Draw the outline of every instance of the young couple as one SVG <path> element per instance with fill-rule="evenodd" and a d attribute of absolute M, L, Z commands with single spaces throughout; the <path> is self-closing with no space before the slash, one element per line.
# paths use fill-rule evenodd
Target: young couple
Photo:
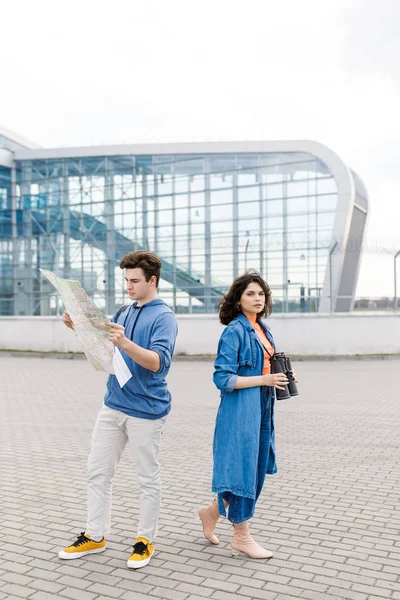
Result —
<path fill-rule="evenodd" d="M 121 388 L 114 374 L 109 376 L 103 405 L 95 423 L 88 463 L 87 521 L 85 529 L 73 544 L 58 553 L 61 559 L 73 559 L 105 550 L 110 524 L 112 479 L 126 445 L 133 455 L 140 491 L 140 508 L 137 538 L 126 566 L 134 569 L 146 566 L 153 556 L 161 499 L 161 484 L 159 458 L 161 436 L 171 405 L 171 396 L 165 379 L 169 371 L 177 334 L 176 316 L 158 296 L 161 262 L 156 254 L 146 251 L 135 251 L 121 258 L 120 268 L 125 270 L 125 280 L 129 297 L 136 302 L 117 312 L 111 320 L 109 339 L 120 351 L 133 377 Z M 233 526 L 232 552 L 242 552 L 252 558 L 271 558 L 272 553 L 258 545 L 249 534 L 248 521 L 252 516 L 267 473 L 275 473 L 274 414 L 275 388 L 280 388 L 288 382 L 283 373 L 271 374 L 269 357 L 276 351 L 270 329 L 260 320 L 271 313 L 271 290 L 256 271 L 250 271 L 235 280 L 219 306 L 220 321 L 227 326 L 221 335 L 215 364 L 214 381 L 221 394 L 213 445 L 214 465 L 212 489 L 218 496 L 210 505 L 198 509 L 198 516 L 202 523 L 205 538 L 213 544 L 220 543 L 214 532 L 220 514 L 226 516 Z M 67 312 L 63 314 L 63 323 L 72 330 L 74 324 Z"/>

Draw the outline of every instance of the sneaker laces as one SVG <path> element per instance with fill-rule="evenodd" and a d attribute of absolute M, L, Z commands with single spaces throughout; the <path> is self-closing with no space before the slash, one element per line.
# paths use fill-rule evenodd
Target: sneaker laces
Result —
<path fill-rule="evenodd" d="M 85 535 L 85 532 L 81 532 L 77 539 L 72 545 L 72 546 L 77 547 L 89 541 L 91 539 Z"/>
<path fill-rule="evenodd" d="M 141 541 L 136 543 L 135 544 L 133 547 L 133 554 L 135 554 L 144 555 L 148 548 L 148 544 L 146 544 Z"/>

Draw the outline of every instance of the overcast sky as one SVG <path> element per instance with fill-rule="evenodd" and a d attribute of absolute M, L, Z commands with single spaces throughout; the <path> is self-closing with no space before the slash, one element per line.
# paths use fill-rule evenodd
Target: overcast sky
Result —
<path fill-rule="evenodd" d="M 400 0 L 160 0 L 115 0 L 104 3 L 92 0 L 70 0 L 66 2 L 13 0 L 2 5 L 0 48 L 1 79 L 0 100 L 0 124 L 46 147 L 115 143 L 234 140 L 313 139 L 329 146 L 364 180 L 370 196 L 370 212 L 366 244 L 359 280 L 357 295 L 393 295 L 393 255 L 400 247 Z"/>

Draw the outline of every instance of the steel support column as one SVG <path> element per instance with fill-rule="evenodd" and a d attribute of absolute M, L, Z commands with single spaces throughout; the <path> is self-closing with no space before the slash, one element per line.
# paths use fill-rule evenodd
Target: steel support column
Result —
<path fill-rule="evenodd" d="M 12 225 L 12 276 L 13 280 L 12 284 L 13 296 L 13 315 L 19 315 L 18 295 L 17 274 L 17 266 L 19 262 L 19 246 L 17 226 L 17 194 L 16 171 L 15 163 L 14 162 L 11 173 L 11 203 Z"/>
<path fill-rule="evenodd" d="M 236 162 L 235 169 L 233 173 L 232 185 L 233 187 L 232 191 L 233 211 L 232 215 L 233 217 L 233 276 L 235 279 L 239 274 L 239 225 L 238 221 L 239 219 L 238 196 L 238 181 L 237 160 L 236 156 Z"/>
<path fill-rule="evenodd" d="M 113 172 L 111 172 L 109 159 L 105 157 L 104 174 L 104 184 L 105 188 L 104 193 L 105 205 L 104 212 L 106 227 L 106 243 L 105 272 L 106 276 L 105 287 L 105 301 L 107 314 L 113 314 L 116 309 L 115 286 L 116 249 L 115 230 L 114 207 L 114 179 Z"/>
<path fill-rule="evenodd" d="M 288 243 L 287 202 L 287 175 L 283 174 L 283 240 L 283 312 L 288 312 Z"/>
<path fill-rule="evenodd" d="M 210 176 L 210 162 L 207 157 L 205 160 L 205 303 L 204 301 L 205 308 L 205 312 L 208 313 L 212 311 L 210 294 L 211 296 L 211 221 Z"/>

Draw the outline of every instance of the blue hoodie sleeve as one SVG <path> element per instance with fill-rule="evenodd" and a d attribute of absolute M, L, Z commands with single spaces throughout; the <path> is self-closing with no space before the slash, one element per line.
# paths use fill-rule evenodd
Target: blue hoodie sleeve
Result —
<path fill-rule="evenodd" d="M 178 330 L 176 319 L 175 315 L 171 312 L 165 312 L 158 316 L 155 323 L 151 334 L 149 347 L 148 349 L 157 353 L 160 359 L 160 369 L 155 373 L 161 373 L 170 367 Z"/>
<path fill-rule="evenodd" d="M 238 377 L 238 368 L 239 370 L 238 356 L 240 344 L 240 340 L 238 332 L 235 328 L 227 326 L 223 332 L 219 341 L 216 359 L 214 363 L 215 370 L 213 377 L 214 384 L 221 392 L 230 393 L 234 391 L 234 387 Z"/>

